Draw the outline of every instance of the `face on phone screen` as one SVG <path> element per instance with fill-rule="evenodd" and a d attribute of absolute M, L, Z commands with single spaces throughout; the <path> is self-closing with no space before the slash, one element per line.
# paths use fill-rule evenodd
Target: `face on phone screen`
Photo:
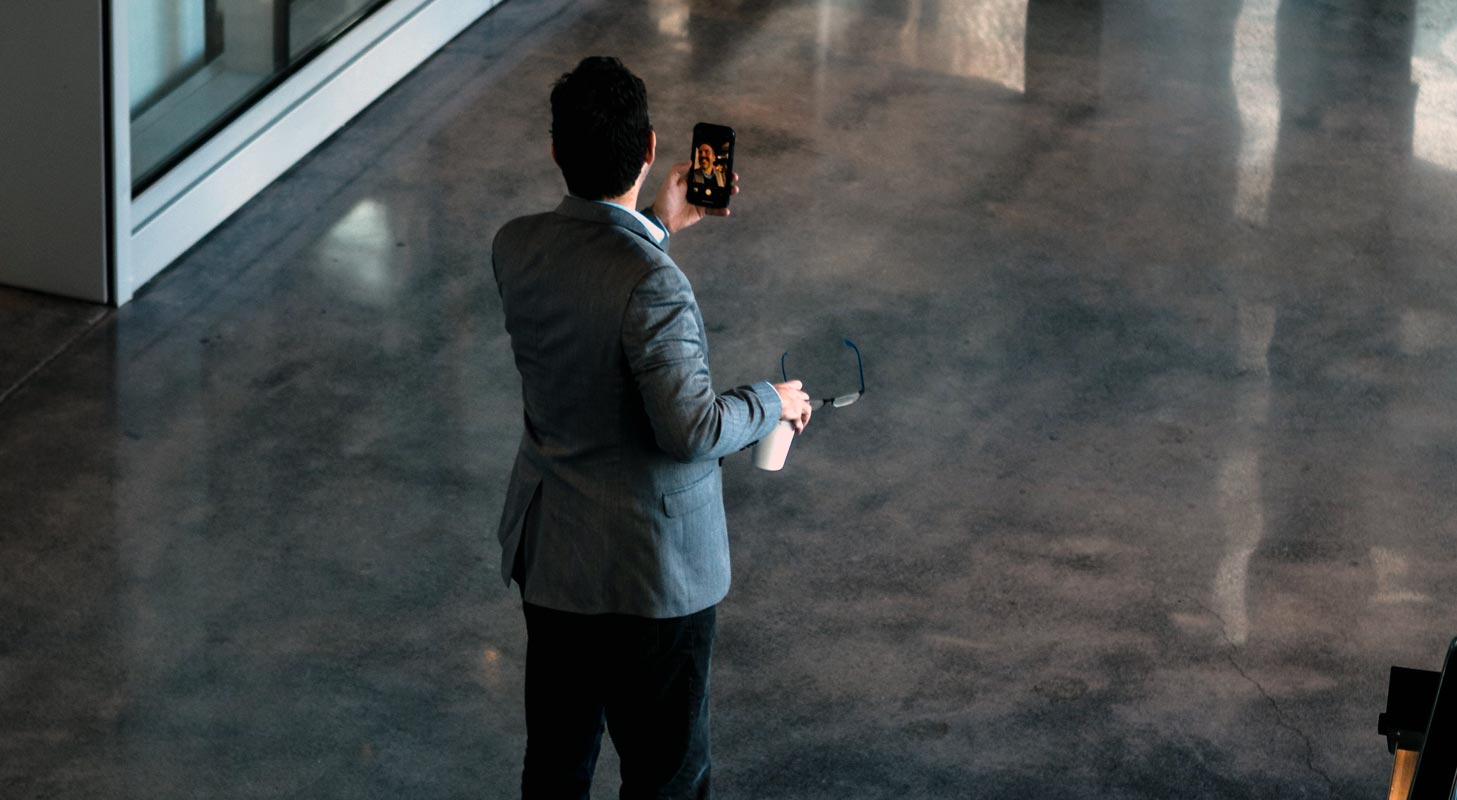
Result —
<path fill-rule="evenodd" d="M 692 153 L 692 167 L 689 175 L 687 195 L 690 203 L 702 206 L 720 208 L 728 206 L 732 187 L 734 135 L 732 128 L 702 123 L 695 126 Z"/>

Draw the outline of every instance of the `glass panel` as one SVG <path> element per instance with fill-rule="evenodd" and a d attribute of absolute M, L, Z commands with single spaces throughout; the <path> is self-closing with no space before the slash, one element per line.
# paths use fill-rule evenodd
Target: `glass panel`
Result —
<path fill-rule="evenodd" d="M 132 171 L 134 192 L 141 190 L 321 50 L 326 44 L 389 0 L 128 0 Z"/>

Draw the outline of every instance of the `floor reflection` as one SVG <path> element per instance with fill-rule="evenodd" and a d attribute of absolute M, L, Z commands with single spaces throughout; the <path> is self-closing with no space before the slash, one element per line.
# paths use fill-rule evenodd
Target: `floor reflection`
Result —
<path fill-rule="evenodd" d="M 494 577 L 492 531 L 520 424 L 520 396 L 489 267 L 488 236 L 512 215 L 551 208 L 563 192 L 543 147 L 547 87 L 583 54 L 611 49 L 646 77 L 661 140 L 684 142 L 700 118 L 733 124 L 741 135 L 745 189 L 729 222 L 700 226 L 672 245 L 701 302 L 722 386 L 771 376 L 786 349 L 819 363 L 828 395 L 844 391 L 843 335 L 864 349 L 870 390 L 856 405 L 818 418 L 776 477 L 725 460 L 736 587 L 723 607 L 715 679 L 715 774 L 725 796 L 1314 797 L 1376 796 L 1390 762 L 1374 726 L 1390 665 L 1427 666 L 1449 631 L 1457 384 L 1457 173 L 1452 168 L 1452 9 L 1432 0 L 1326 3 L 1297 0 L 939 2 L 935 0 L 512 0 L 379 102 L 122 310 L 0 402 L 0 796 L 102 797 L 514 797 L 520 768 L 523 635 L 518 599 Z M 611 795 L 616 774 L 608 753 L 597 791 Z M 1050 770 L 1049 752 L 1086 756 Z"/>
<path fill-rule="evenodd" d="M 1417 96 L 1416 103 L 1413 149 L 1416 158 L 1446 170 L 1457 171 L 1457 136 L 1452 135 L 1457 128 L 1457 6 L 1437 0 L 1417 0 L 1416 13 L 1419 23 L 1416 27 L 1415 44 L 1411 60 L 1411 70 Z"/>
<path fill-rule="evenodd" d="M 1280 104 L 1275 72 L 1276 42 L 1275 12 L 1279 0 L 1246 0 L 1236 21 L 1231 76 L 1239 111 L 1241 127 L 1238 194 L 1236 200 L 1236 215 L 1245 223 L 1258 226 L 1266 223 L 1279 128 Z"/>
<path fill-rule="evenodd" d="M 943 0 L 908 0 L 904 13 L 904 22 L 899 32 L 897 54 L 905 65 L 961 77 L 990 81 L 1017 92 L 1024 91 L 1024 44 L 1029 0 L 993 0 L 975 3 L 947 2 Z"/>
<path fill-rule="evenodd" d="M 1267 303 L 1241 303 L 1236 310 L 1239 376 L 1236 380 L 1232 421 L 1228 434 L 1228 450 L 1221 460 L 1215 491 L 1215 506 L 1225 542 L 1225 551 L 1216 568 L 1212 592 L 1213 604 L 1228 642 L 1238 647 L 1247 643 L 1251 632 L 1249 604 L 1250 561 L 1267 534 L 1263 490 L 1264 469 L 1262 453 L 1269 436 L 1270 386 L 1268 356 L 1275 325 L 1275 308 Z"/>
<path fill-rule="evenodd" d="M 356 301 L 380 305 L 388 304 L 394 299 L 397 284 L 393 261 L 397 249 L 395 233 L 391 229 L 388 206 L 373 197 L 361 200 L 330 229 L 320 247 L 319 268 L 326 274 L 336 291 Z"/>

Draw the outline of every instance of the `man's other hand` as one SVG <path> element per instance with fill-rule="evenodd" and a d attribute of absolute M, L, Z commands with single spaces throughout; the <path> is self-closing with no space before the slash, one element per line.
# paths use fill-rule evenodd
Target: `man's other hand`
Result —
<path fill-rule="evenodd" d="M 790 422 L 794 428 L 797 435 L 803 432 L 809 421 L 812 413 L 809 395 L 802 390 L 802 380 L 792 380 L 787 382 L 772 384 L 781 399 L 781 420 Z"/>
<path fill-rule="evenodd" d="M 698 222 L 706 216 L 728 217 L 731 211 L 727 208 L 713 209 L 687 203 L 687 176 L 691 167 L 691 162 L 681 162 L 672 166 L 670 172 L 659 191 L 652 207 L 653 213 L 666 225 L 668 234 L 673 234 Z M 738 174 L 734 173 L 732 181 L 731 195 L 738 193 Z"/>

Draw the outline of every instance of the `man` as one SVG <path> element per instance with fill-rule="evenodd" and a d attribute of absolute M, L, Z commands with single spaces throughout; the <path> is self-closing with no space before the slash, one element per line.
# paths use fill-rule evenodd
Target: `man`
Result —
<path fill-rule="evenodd" d="M 720 188 L 725 187 L 726 183 L 723 165 L 717 163 L 717 156 L 712 146 L 707 143 L 701 143 L 695 153 L 695 163 L 692 178 L 693 182 L 701 184 L 706 183 L 716 183 Z"/>
<path fill-rule="evenodd" d="M 689 163 L 674 166 L 650 209 L 633 210 L 657 149 L 642 82 L 614 58 L 587 58 L 552 89 L 552 154 L 571 192 L 554 212 L 513 219 L 494 238 L 493 263 L 523 394 L 525 428 L 512 473 L 499 531 L 503 577 L 520 585 L 528 635 L 525 698 L 528 737 L 522 783 L 523 798 L 586 798 L 605 724 L 621 757 L 622 798 L 700 798 L 709 796 L 709 670 L 716 606 L 729 587 L 729 557 L 722 494 L 720 459 L 758 441 L 784 419 L 802 432 L 811 409 L 799 382 L 760 382 L 715 395 L 711 385 L 704 325 L 689 282 L 667 254 L 669 238 L 708 215 L 728 216 L 728 210 L 705 210 L 684 201 Z"/>

